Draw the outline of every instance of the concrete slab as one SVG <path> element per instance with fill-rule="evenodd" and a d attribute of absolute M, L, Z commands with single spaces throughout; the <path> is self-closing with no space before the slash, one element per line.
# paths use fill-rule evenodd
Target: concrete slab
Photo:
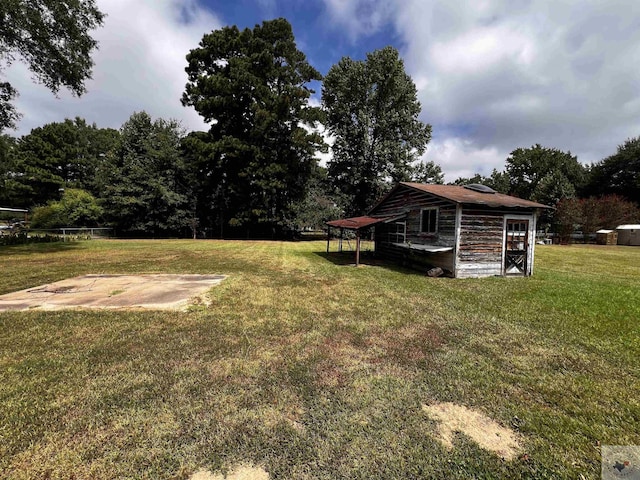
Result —
<path fill-rule="evenodd" d="M 21 310 L 55 310 L 79 308 L 98 309 L 114 309 L 118 308 L 139 309 L 185 310 L 189 305 L 207 303 L 204 294 L 212 287 L 219 283 L 227 277 L 223 275 L 173 274 L 145 274 L 143 275 L 85 275 L 0 296 L 0 311 Z"/>

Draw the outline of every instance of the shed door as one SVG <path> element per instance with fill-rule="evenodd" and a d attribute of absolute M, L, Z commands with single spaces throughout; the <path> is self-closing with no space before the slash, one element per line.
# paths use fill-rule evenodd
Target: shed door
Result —
<path fill-rule="evenodd" d="M 529 220 L 517 219 L 506 219 L 505 268 L 504 270 L 506 275 L 527 275 L 527 262 L 529 245 L 528 242 Z"/>

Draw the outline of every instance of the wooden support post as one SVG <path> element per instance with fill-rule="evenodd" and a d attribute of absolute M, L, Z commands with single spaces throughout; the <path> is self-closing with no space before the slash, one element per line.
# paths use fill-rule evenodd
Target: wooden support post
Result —
<path fill-rule="evenodd" d="M 356 267 L 358 267 L 360 262 L 360 230 L 356 230 Z"/>
<path fill-rule="evenodd" d="M 343 234 L 344 230 L 341 226 L 340 230 L 339 247 L 339 252 L 342 253 L 343 249 Z"/>
<path fill-rule="evenodd" d="M 327 225 L 327 243 L 326 252 L 329 253 L 330 245 L 330 232 L 331 226 L 329 225 Z"/>

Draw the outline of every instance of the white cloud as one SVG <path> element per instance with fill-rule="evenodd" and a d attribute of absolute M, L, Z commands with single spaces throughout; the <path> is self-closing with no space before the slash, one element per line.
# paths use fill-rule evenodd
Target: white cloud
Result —
<path fill-rule="evenodd" d="M 354 40 L 363 35 L 367 35 L 376 32 L 386 23 L 394 8 L 394 1 L 368 0 L 324 0 L 327 5 L 329 14 L 332 21 L 337 23 L 339 27 L 347 27 L 345 28 L 340 28 L 341 33 L 345 34 Z"/>
<path fill-rule="evenodd" d="M 632 14 L 636 5 L 632 0 L 571 0 L 560 2 L 548 0 L 493 0 L 454 2 L 441 0 L 359 0 L 354 2 L 324 1 L 336 20 L 351 27 L 364 41 L 370 33 L 379 30 L 384 22 L 394 27 L 401 40 L 397 46 L 405 60 L 407 70 L 415 80 L 423 110 L 422 119 L 434 126 L 434 139 L 428 158 L 440 164 L 450 180 L 476 172 L 487 174 L 494 168 L 502 168 L 510 150 L 538 144 L 570 151 L 585 163 L 596 161 L 615 152 L 616 146 L 628 138 L 640 135 L 640 69 L 640 17 Z M 357 5 L 377 3 L 387 16 L 372 27 L 370 19 L 353 14 Z M 440 159 L 432 157 L 438 151 Z"/>
<path fill-rule="evenodd" d="M 467 75 L 485 71 L 504 62 L 527 65 L 531 63 L 535 54 L 535 44 L 526 36 L 503 25 L 497 26 L 483 26 L 471 29 L 448 41 L 436 41 L 430 52 L 433 68 L 445 75 L 449 74 L 458 75 Z"/>
<path fill-rule="evenodd" d="M 221 26 L 220 21 L 210 12 L 200 7 L 195 0 L 98 0 L 98 6 L 107 16 L 103 27 L 94 32 L 94 36 L 99 42 L 99 49 L 94 55 L 93 79 L 86 83 L 88 92 L 79 99 L 62 90 L 57 100 L 43 85 L 33 85 L 29 72 L 23 65 L 16 63 L 5 71 L 7 78 L 21 93 L 15 105 L 24 116 L 19 124 L 16 135 L 26 134 L 33 128 L 51 122 L 79 116 L 102 127 L 119 128 L 134 111 L 146 110 L 152 117 L 177 118 L 187 129 L 206 129 L 206 125 L 192 108 L 181 107 L 180 99 L 187 80 L 185 71 L 187 51 L 197 46 L 203 35 Z"/>
<path fill-rule="evenodd" d="M 493 168 L 501 169 L 504 165 L 504 160 L 508 155 L 508 151 L 501 151 L 494 147 L 479 147 L 467 139 L 458 137 L 449 137 L 443 140 L 433 139 L 426 153 L 422 156 L 421 161 L 432 161 L 441 167 L 446 166 L 445 175 L 445 182 L 451 182 L 461 177 L 472 177 L 476 172 L 489 177 Z"/>
<path fill-rule="evenodd" d="M 317 127 L 313 128 L 303 124 L 303 128 L 304 128 L 311 132 L 312 131 L 319 133 L 323 138 L 328 147 L 328 151 L 324 153 L 320 151 L 316 151 L 315 156 L 319 163 L 322 167 L 326 167 L 328 162 L 328 161 L 332 159 L 332 153 L 331 149 L 335 141 L 335 137 L 329 134 L 324 125 L 320 123 L 317 123 Z M 315 98 L 311 97 L 309 100 L 309 105 L 312 107 L 318 107 L 321 105 L 319 100 Z"/>
<path fill-rule="evenodd" d="M 632 14 L 635 4 L 632 0 L 568 0 L 561 2 L 546 0 L 324 0 L 331 22 L 325 22 L 338 39 L 346 37 L 357 43 L 392 26 L 408 72 L 415 79 L 423 109 L 422 120 L 433 125 L 434 137 L 427 158 L 438 162 L 450 179 L 476 172 L 487 174 L 494 168 L 502 168 L 509 151 L 537 143 L 573 152 L 584 162 L 596 161 L 612 153 L 625 139 L 640 135 L 640 28 L 640 17 Z M 26 68 L 17 62 L 3 72 L 21 94 L 15 105 L 25 115 L 16 134 L 20 135 L 46 123 L 80 116 L 101 126 L 118 128 L 134 111 L 145 110 L 154 117 L 178 118 L 188 130 L 207 128 L 193 109 L 181 107 L 180 98 L 186 82 L 185 55 L 199 44 L 203 34 L 222 26 L 220 20 L 196 0 L 98 0 L 99 8 L 108 14 L 104 27 L 94 32 L 101 49 L 95 53 L 94 79 L 87 83 L 88 93 L 78 99 L 63 90 L 58 100 L 43 86 L 34 85 Z M 278 4 L 279 0 L 256 0 L 264 9 Z M 309 46 L 312 56 L 313 48 L 331 49 L 333 45 Z M 336 61 L 344 53 L 331 51 Z"/>

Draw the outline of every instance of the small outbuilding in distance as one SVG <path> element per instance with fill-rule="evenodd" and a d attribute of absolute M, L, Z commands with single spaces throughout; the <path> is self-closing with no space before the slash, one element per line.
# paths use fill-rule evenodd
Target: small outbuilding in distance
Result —
<path fill-rule="evenodd" d="M 617 237 L 617 244 L 619 245 L 640 246 L 640 225 L 634 224 L 629 224 L 627 225 L 621 225 L 616 227 Z"/>
<path fill-rule="evenodd" d="M 600 245 L 616 245 L 617 241 L 618 233 L 614 230 L 604 229 L 596 231 L 596 243 Z"/>
<path fill-rule="evenodd" d="M 495 276 L 530 276 L 533 272 L 536 225 L 540 212 L 551 207 L 538 203 L 499 193 L 483 185 L 475 184 L 463 186 L 437 185 L 403 182 L 397 185 L 365 216 L 326 222 L 330 231 L 331 227 L 355 231 L 358 239 L 362 229 L 375 227 L 375 255 L 418 269 L 441 268 L 448 275 L 459 278 Z"/>

